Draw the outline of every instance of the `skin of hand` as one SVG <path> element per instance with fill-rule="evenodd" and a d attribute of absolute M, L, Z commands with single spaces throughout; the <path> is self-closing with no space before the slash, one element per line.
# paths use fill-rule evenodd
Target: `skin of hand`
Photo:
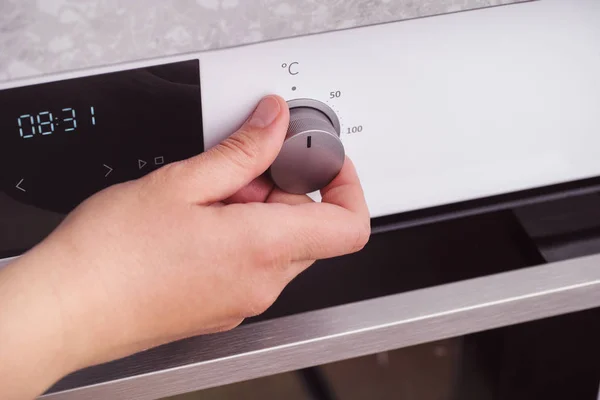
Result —
<path fill-rule="evenodd" d="M 279 152 L 287 131 L 289 112 L 286 101 L 272 94 L 264 98 L 240 129 L 217 146 L 193 158 L 167 165 L 137 180 L 115 185 L 92 196 L 66 217 L 62 224 L 42 242 L 0 272 L 0 399 L 33 399 L 63 376 L 78 369 L 123 357 L 158 345 L 188 337 L 233 329 L 246 318 L 262 313 L 274 302 L 287 284 L 316 260 L 353 253 L 363 248 L 371 235 L 369 213 L 357 174 L 349 158 L 336 179 L 321 191 L 322 201 L 317 203 L 304 195 L 293 195 L 277 190 L 264 174 Z"/>

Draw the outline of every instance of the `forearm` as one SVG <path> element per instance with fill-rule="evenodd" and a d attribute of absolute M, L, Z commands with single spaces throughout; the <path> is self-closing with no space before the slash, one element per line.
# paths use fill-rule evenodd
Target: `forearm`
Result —
<path fill-rule="evenodd" d="M 16 261 L 0 270 L 0 398 L 7 400 L 18 399 L 32 399 L 41 394 L 59 378 L 70 371 L 72 367 L 72 357 L 65 353 L 65 330 L 59 302 L 54 291 L 51 266 L 40 262 L 35 255 L 31 254 Z"/>

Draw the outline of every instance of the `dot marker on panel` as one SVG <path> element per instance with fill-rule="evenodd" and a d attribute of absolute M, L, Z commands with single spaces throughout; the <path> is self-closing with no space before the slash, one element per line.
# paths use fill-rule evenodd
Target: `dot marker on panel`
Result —
<path fill-rule="evenodd" d="M 291 89 L 292 91 L 296 91 L 297 89 L 296 85 L 295 87 L 294 85 Z"/>

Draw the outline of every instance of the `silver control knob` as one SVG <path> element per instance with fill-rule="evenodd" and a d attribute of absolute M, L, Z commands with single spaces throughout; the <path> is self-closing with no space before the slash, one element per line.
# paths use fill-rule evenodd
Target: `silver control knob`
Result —
<path fill-rule="evenodd" d="M 280 153 L 270 168 L 270 173 L 273 181 L 281 189 L 286 192 L 296 194 L 304 194 L 313 192 L 321 189 L 331 182 L 339 173 L 344 163 L 345 157 L 345 151 L 340 138 L 340 126 L 339 121 L 333 110 L 323 103 L 308 98 L 289 101 L 290 115 L 290 121 L 288 131 Z"/>

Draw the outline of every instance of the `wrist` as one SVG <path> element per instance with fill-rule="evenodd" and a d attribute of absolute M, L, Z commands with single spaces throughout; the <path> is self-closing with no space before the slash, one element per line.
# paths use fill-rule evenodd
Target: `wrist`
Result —
<path fill-rule="evenodd" d="M 70 241 L 63 237 L 57 239 L 53 234 L 17 261 L 16 267 L 22 269 L 24 274 L 35 276 L 36 286 L 32 297 L 37 297 L 43 311 L 47 314 L 48 324 L 44 331 L 52 341 L 52 349 L 59 353 L 52 362 L 59 373 L 60 377 L 96 363 L 97 352 L 103 350 L 100 346 L 106 342 L 99 340 L 97 332 L 102 326 L 102 321 L 98 321 L 98 310 L 94 308 L 95 290 L 89 286 L 89 279 L 86 274 L 88 264 L 81 262 L 82 257 L 77 249 L 69 245 Z M 34 307 L 40 307 L 37 303 Z"/>
<path fill-rule="evenodd" d="M 27 254 L 0 270 L 0 350 L 3 360 L 0 364 L 0 376 L 3 398 L 25 398 L 23 390 L 30 391 L 27 397 L 36 396 L 74 368 L 74 360 L 65 350 L 68 340 L 60 306 L 52 284 L 52 270 L 43 270 L 36 259 L 36 255 Z"/>
<path fill-rule="evenodd" d="M 105 282 L 102 272 L 102 266 L 97 264 L 99 259 L 97 255 L 91 256 L 66 232 L 57 230 L 48 238 L 18 261 L 22 266 L 43 279 L 39 279 L 45 293 L 39 296 L 47 299 L 53 310 L 55 324 L 49 328 L 55 335 L 54 339 L 55 349 L 61 354 L 57 367 L 62 376 L 83 368 L 109 361 L 120 356 L 122 352 L 118 345 L 123 341 L 122 336 L 128 332 L 123 323 L 118 322 L 118 310 L 111 309 L 111 291 L 110 282 Z"/>

